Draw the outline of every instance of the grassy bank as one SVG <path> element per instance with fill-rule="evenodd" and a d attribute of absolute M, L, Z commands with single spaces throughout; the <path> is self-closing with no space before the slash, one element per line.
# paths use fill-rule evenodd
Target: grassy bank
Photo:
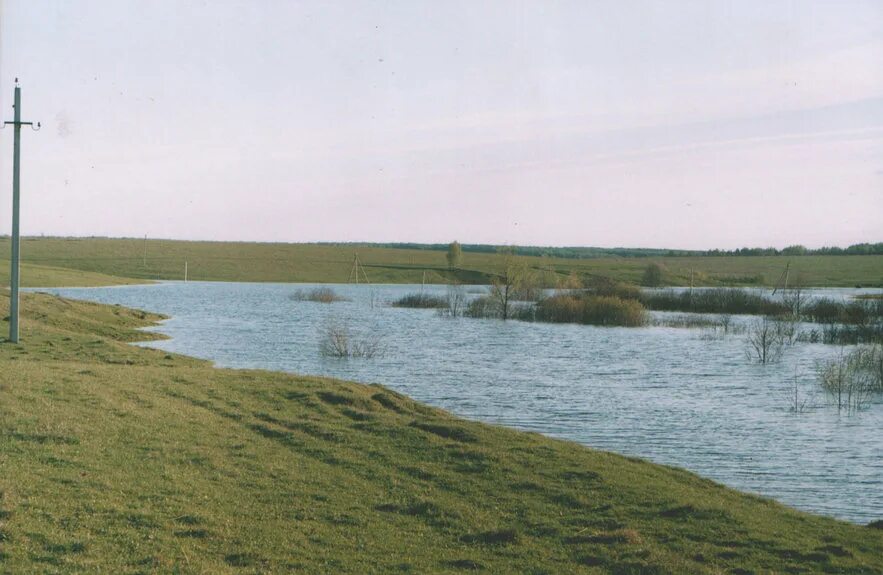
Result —
<path fill-rule="evenodd" d="M 21 267 L 21 287 L 81 287 L 121 285 L 137 283 L 144 283 L 150 280 L 140 280 L 110 275 L 104 273 L 85 271 L 61 267 L 55 267 L 29 264 L 25 263 Z M 9 286 L 10 272 L 9 260 L 0 259 L 0 286 Z"/>
<path fill-rule="evenodd" d="M 461 420 L 380 387 L 269 372 L 216 369 L 202 361 L 124 343 L 151 336 L 135 329 L 160 319 L 152 314 L 26 293 L 21 345 L 0 345 L 0 572 L 184 572 L 241 573 L 302 571 L 320 573 L 429 572 L 562 573 L 880 572 L 883 568 L 883 531 L 801 513 L 764 499 L 740 493 L 682 471 L 513 430 Z M 9 300 L 0 294 L 0 318 Z"/>
<path fill-rule="evenodd" d="M 503 260 L 498 254 L 464 253 L 460 269 L 449 271 L 444 251 L 396 249 L 371 246 L 170 241 L 134 239 L 101 239 L 28 238 L 21 244 L 24 261 L 36 265 L 74 269 L 120 277 L 154 279 L 183 279 L 184 266 L 187 261 L 190 280 L 302 282 L 347 282 L 351 274 L 354 252 L 358 254 L 370 281 L 376 283 L 418 283 L 424 280 L 431 283 L 442 283 L 453 280 L 463 283 L 487 284 L 502 268 Z M 601 276 L 634 283 L 640 282 L 649 262 L 663 265 L 663 280 L 666 285 L 689 285 L 691 274 L 696 286 L 741 285 L 772 285 L 779 279 L 787 262 L 791 262 L 790 277 L 813 286 L 883 286 L 883 256 L 776 256 L 730 257 L 615 258 L 577 259 L 523 257 L 545 284 L 550 286 L 573 271 L 585 281 Z M 0 258 L 8 254 L 8 239 L 0 239 Z"/>

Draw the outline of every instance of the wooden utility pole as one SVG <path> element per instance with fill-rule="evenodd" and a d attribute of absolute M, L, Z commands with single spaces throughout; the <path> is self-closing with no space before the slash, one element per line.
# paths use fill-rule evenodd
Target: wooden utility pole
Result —
<path fill-rule="evenodd" d="M 784 294 L 787 289 L 788 282 L 790 269 L 790 261 L 786 263 L 786 267 L 784 271 L 777 282 L 771 295 L 775 295 L 780 288 Z"/>
<path fill-rule="evenodd" d="M 690 301 L 692 302 L 693 291 L 694 283 L 694 270 L 691 266 L 690 271 L 690 289 L 689 293 Z"/>
<path fill-rule="evenodd" d="M 16 78 L 14 92 L 14 120 L 4 122 L 4 126 L 10 124 L 14 126 L 13 177 L 12 237 L 11 239 L 12 245 L 10 283 L 10 302 L 9 341 L 16 344 L 19 340 L 19 307 L 20 267 L 20 166 L 21 126 L 27 125 L 38 131 L 41 127 L 39 121 L 34 128 L 33 122 L 21 122 L 21 89 Z"/>
<path fill-rule="evenodd" d="M 360 271 L 361 273 L 361 277 L 364 278 L 365 283 L 371 283 L 368 279 L 367 275 L 362 265 L 357 253 L 354 253 L 354 257 L 350 275 L 349 279 L 349 283 L 355 282 L 358 286 L 360 279 Z"/>

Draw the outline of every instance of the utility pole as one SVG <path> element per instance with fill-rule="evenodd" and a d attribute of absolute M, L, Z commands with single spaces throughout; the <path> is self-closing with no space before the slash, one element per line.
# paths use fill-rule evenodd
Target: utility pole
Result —
<path fill-rule="evenodd" d="M 19 295 L 20 273 L 20 154 L 21 126 L 28 125 L 37 131 L 41 127 L 39 121 L 36 128 L 33 128 L 33 122 L 21 122 L 21 89 L 16 78 L 14 92 L 14 120 L 4 122 L 4 126 L 10 124 L 14 126 L 13 186 L 12 231 L 12 246 L 10 284 L 10 299 L 9 342 L 18 343 L 19 339 Z"/>
<path fill-rule="evenodd" d="M 692 267 L 690 269 L 690 288 L 689 293 L 690 301 L 692 302 L 693 291 L 694 283 L 694 271 Z"/>
<path fill-rule="evenodd" d="M 351 268 L 351 272 L 349 278 L 349 283 L 352 283 L 355 279 L 355 284 L 359 285 L 360 277 L 359 271 L 364 279 L 365 283 L 371 284 L 361 263 L 357 253 L 354 253 L 353 267 Z"/>

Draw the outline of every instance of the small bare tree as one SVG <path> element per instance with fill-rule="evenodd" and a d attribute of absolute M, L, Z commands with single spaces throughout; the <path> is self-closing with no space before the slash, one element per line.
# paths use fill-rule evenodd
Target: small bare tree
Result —
<path fill-rule="evenodd" d="M 872 396 L 874 389 L 872 374 L 866 370 L 863 361 L 863 352 L 862 347 L 847 354 L 841 349 L 838 357 L 819 366 L 819 378 L 822 387 L 827 393 L 839 410 L 844 410 L 851 412 L 857 411 L 867 406 Z"/>
<path fill-rule="evenodd" d="M 799 318 L 804 303 L 806 299 L 805 288 L 805 281 L 801 275 L 797 275 L 791 287 L 783 291 L 783 303 L 790 308 L 792 316 Z"/>
<path fill-rule="evenodd" d="M 800 383 L 802 378 L 796 368 L 788 395 L 789 411 L 798 414 L 803 413 L 815 407 L 815 403 L 813 399 L 812 395 L 801 389 Z"/>
<path fill-rule="evenodd" d="M 749 326 L 746 341 L 746 354 L 750 360 L 763 364 L 775 362 L 781 357 L 784 345 L 783 337 L 774 320 L 765 316 L 756 320 Z"/>
<path fill-rule="evenodd" d="M 345 326 L 340 325 L 336 323 L 332 323 L 325 328 L 319 343 L 320 354 L 327 357 L 348 357 L 350 354 L 350 336 L 349 329 Z"/>
<path fill-rule="evenodd" d="M 791 316 L 777 317 L 772 320 L 774 323 L 777 335 L 780 337 L 783 345 L 791 345 L 799 334 L 798 333 L 796 316 L 790 315 Z"/>
<path fill-rule="evenodd" d="M 720 314 L 718 318 L 718 324 L 722 330 L 724 334 L 728 334 L 730 330 L 732 322 L 732 316 L 729 314 Z"/>
<path fill-rule="evenodd" d="M 381 336 L 374 334 L 369 337 L 354 338 L 348 326 L 337 323 L 331 323 L 322 331 L 319 346 L 320 354 L 327 357 L 344 358 L 372 358 L 376 356 L 382 356 L 385 352 L 385 345 Z"/>
<path fill-rule="evenodd" d="M 445 299 L 446 305 L 438 310 L 439 315 L 445 317 L 456 318 L 462 316 L 466 307 L 466 295 L 462 286 L 458 284 L 448 284 L 447 291 Z"/>
<path fill-rule="evenodd" d="M 519 295 L 532 290 L 534 284 L 532 274 L 525 263 L 517 259 L 513 250 L 510 249 L 502 252 L 504 257 L 502 273 L 495 277 L 492 282 L 490 297 L 499 309 L 499 316 L 504 320 L 509 319 L 512 309 L 512 302 L 519 299 Z"/>
<path fill-rule="evenodd" d="M 858 368 L 864 373 L 868 380 L 870 389 L 875 392 L 883 392 L 883 343 L 878 343 L 858 348 L 855 351 Z"/>

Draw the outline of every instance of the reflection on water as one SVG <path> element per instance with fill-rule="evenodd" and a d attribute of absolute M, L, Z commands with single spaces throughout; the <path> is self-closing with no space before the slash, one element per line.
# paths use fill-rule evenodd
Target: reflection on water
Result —
<path fill-rule="evenodd" d="M 540 432 L 595 447 L 683 467 L 736 488 L 769 496 L 796 507 L 862 523 L 883 518 L 883 404 L 879 401 L 857 416 L 848 416 L 824 405 L 824 396 L 813 398 L 821 407 L 799 414 L 788 412 L 795 382 L 803 395 L 815 391 L 815 362 L 838 354 L 838 347 L 800 343 L 787 350 L 781 363 L 763 366 L 747 362 L 743 336 L 708 339 L 698 330 L 666 328 L 617 328 L 440 318 L 431 310 L 396 309 L 386 303 L 421 286 L 332 286 L 352 301 L 327 304 L 291 300 L 289 296 L 304 285 L 171 282 L 147 286 L 44 290 L 68 296 L 162 312 L 173 317 L 157 329 L 173 338 L 148 345 L 215 361 L 219 366 L 271 369 L 379 383 L 462 416 Z M 383 336 L 387 352 L 383 358 L 340 360 L 319 356 L 319 333 L 331 323 L 348 325 L 355 334 Z M 427 291 L 444 293 L 444 287 L 432 286 Z M 830 291 L 842 298 L 844 290 Z"/>

